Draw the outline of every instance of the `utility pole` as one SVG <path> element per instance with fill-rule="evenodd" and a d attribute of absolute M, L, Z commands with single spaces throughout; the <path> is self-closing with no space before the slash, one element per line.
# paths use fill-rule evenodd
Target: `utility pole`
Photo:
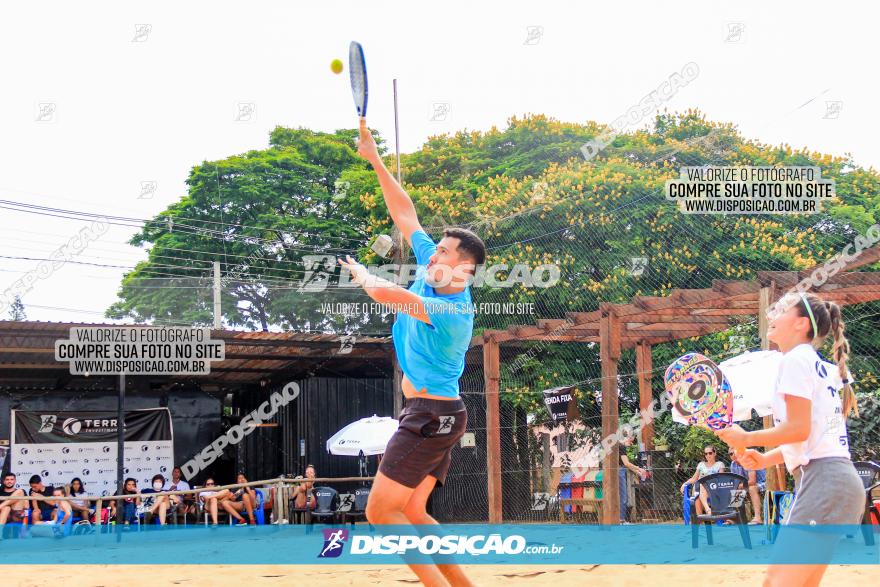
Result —
<path fill-rule="evenodd" d="M 214 320 L 213 325 L 214 329 L 222 329 L 221 308 L 221 276 L 220 271 L 221 266 L 219 261 L 215 261 L 213 264 L 213 316 Z"/>
<path fill-rule="evenodd" d="M 403 374 L 396 356 L 396 352 L 392 351 L 392 359 L 394 371 L 393 390 L 393 417 L 397 419 L 403 408 L 403 403 L 402 380 Z M 402 185 L 399 137 L 398 106 L 397 79 L 393 79 L 393 86 L 395 137 L 396 159 L 396 172 L 398 184 Z M 400 265 L 404 259 L 403 250 L 405 243 L 405 239 L 400 232 L 393 256 L 393 261 L 398 267 L 398 278 L 400 274 Z"/>
<path fill-rule="evenodd" d="M 125 430 L 125 405 L 126 375 L 123 373 L 119 375 L 117 411 L 117 495 L 122 495 L 124 492 L 124 452 Z M 117 531 L 121 530 L 124 520 L 124 508 L 122 502 L 116 502 L 117 515 L 116 517 Z M 97 512 L 99 518 L 102 512 Z"/>

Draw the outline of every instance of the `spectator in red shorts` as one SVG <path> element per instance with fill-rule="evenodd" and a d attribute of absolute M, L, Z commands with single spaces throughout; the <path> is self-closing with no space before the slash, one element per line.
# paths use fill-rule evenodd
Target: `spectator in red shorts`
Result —
<path fill-rule="evenodd" d="M 0 501 L 0 527 L 8 522 L 21 523 L 27 503 L 26 499 L 21 500 L 6 500 Z M 25 498 L 25 491 L 15 487 L 17 476 L 13 473 L 7 473 L 3 478 L 2 485 L 0 488 L 0 496 L 7 497 L 14 497 L 19 496 Z"/>

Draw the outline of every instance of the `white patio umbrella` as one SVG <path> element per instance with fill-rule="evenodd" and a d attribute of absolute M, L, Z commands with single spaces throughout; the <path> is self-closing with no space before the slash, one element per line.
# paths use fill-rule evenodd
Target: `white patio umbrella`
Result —
<path fill-rule="evenodd" d="M 333 435 L 326 443 L 326 448 L 331 454 L 349 456 L 360 456 L 361 452 L 365 456 L 384 454 L 386 446 L 394 433 L 398 428 L 398 420 L 388 417 L 379 417 L 375 414 L 371 417 L 364 418 L 349 424 Z"/>

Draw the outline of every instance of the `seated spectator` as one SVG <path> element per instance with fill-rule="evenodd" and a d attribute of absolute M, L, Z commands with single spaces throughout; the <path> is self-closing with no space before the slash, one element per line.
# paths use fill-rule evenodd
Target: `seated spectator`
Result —
<path fill-rule="evenodd" d="M 191 494 L 185 495 L 175 495 L 169 496 L 172 510 L 179 514 L 196 513 L 197 508 Z M 188 482 L 182 479 L 182 472 L 180 467 L 173 467 L 171 480 L 165 483 L 164 491 L 189 491 L 191 487 Z"/>
<path fill-rule="evenodd" d="M 314 485 L 313 482 L 298 483 L 294 490 L 292 498 L 294 501 L 294 508 L 300 510 L 306 510 L 308 500 L 308 509 L 315 509 L 317 501 L 316 498 L 311 492 Z M 305 468 L 305 478 L 312 479 L 316 478 L 316 472 L 314 466 L 310 464 Z M 295 478 L 302 479 L 302 475 Z"/>
<path fill-rule="evenodd" d="M 52 515 L 50 520 L 40 523 L 49 523 L 62 526 L 74 515 L 69 500 L 48 500 L 46 501 L 53 509 Z M 54 487 L 50 496 L 59 497 L 64 497 L 64 490 L 60 487 Z"/>
<path fill-rule="evenodd" d="M 716 460 L 717 454 L 713 445 L 707 445 L 704 450 L 705 461 L 699 463 L 693 476 L 683 483 L 680 490 L 683 494 L 686 486 L 690 484 L 694 484 L 700 479 L 711 474 L 724 472 L 724 463 Z M 696 502 L 696 510 L 698 515 L 706 514 L 711 515 L 711 509 L 708 503 L 708 492 L 703 491 L 699 491 L 699 486 L 695 486 L 695 494 L 698 498 Z"/>
<path fill-rule="evenodd" d="M 90 520 L 94 510 L 86 500 L 70 500 L 69 503 L 75 516 L 79 516 L 83 520 Z M 67 496 L 74 497 L 87 494 L 81 479 L 77 477 L 72 479 L 69 485 L 69 492 Z"/>
<path fill-rule="evenodd" d="M 34 524 L 44 521 L 50 520 L 54 510 L 54 506 L 50 505 L 44 500 L 31 500 L 32 516 L 32 520 Z M 49 496 L 53 495 L 54 487 L 43 485 L 40 475 L 33 475 L 29 481 L 30 488 L 29 496 Z"/>
<path fill-rule="evenodd" d="M 143 498 L 143 505 L 146 524 L 151 524 L 154 516 L 158 515 L 160 525 L 166 525 L 166 516 L 170 503 L 169 496 L 162 495 L 155 497 L 147 497 Z M 162 492 L 166 481 L 163 475 L 155 474 L 151 481 L 152 487 L 140 492 L 145 495 Z"/>
<path fill-rule="evenodd" d="M 72 508 L 67 500 L 55 500 L 49 499 L 43 502 L 47 504 L 52 508 L 52 513 L 44 517 L 39 521 L 35 521 L 31 529 L 32 536 L 40 536 L 62 538 L 64 531 L 64 526 L 73 516 Z M 51 493 L 46 491 L 47 497 L 64 497 L 64 489 L 61 487 L 53 487 Z"/>
<path fill-rule="evenodd" d="M 235 491 L 227 499 L 222 499 L 219 503 L 227 513 L 238 521 L 238 525 L 255 525 L 255 521 L 253 512 L 256 504 L 256 495 L 254 490 L 249 487 L 243 487 Z M 236 483 L 241 484 L 248 482 L 244 474 L 240 472 L 237 476 Z M 248 513 L 248 519 L 247 521 L 239 514 L 244 510 Z"/>
<path fill-rule="evenodd" d="M 232 494 L 229 490 L 224 489 L 219 491 L 203 491 L 198 493 L 198 499 L 204 504 L 204 508 L 211 516 L 213 525 L 218 525 L 218 503 L 229 498 Z M 209 477 L 205 483 L 205 487 L 216 487 L 214 479 Z"/>
<path fill-rule="evenodd" d="M 744 476 L 748 479 L 748 492 L 754 514 L 753 518 L 748 524 L 755 525 L 763 523 L 761 514 L 762 510 L 761 501 L 759 493 L 764 492 L 766 481 L 766 471 L 762 469 L 757 471 L 747 470 L 739 463 L 734 449 L 729 449 L 729 455 L 731 459 L 731 472 Z"/>
<path fill-rule="evenodd" d="M 0 527 L 8 522 L 19 523 L 23 522 L 24 512 L 27 506 L 27 499 L 20 500 L 6 500 L 0 501 Z M 0 488 L 0 496 L 7 497 L 25 497 L 25 491 L 15 487 L 17 478 L 15 474 L 10 472 L 4 476 Z"/>
<path fill-rule="evenodd" d="M 123 523 L 126 525 L 139 522 L 138 515 L 138 508 L 141 504 L 140 497 L 126 497 L 122 499 L 122 511 Z M 126 478 L 124 484 L 123 495 L 135 495 L 139 492 L 136 484 L 136 480 L 132 478 Z M 111 501 L 111 517 L 114 518 L 117 516 L 117 500 Z"/>

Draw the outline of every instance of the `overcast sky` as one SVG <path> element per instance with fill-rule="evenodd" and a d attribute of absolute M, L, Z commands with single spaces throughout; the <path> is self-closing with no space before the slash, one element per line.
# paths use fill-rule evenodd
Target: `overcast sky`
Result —
<path fill-rule="evenodd" d="M 564 121 L 612 121 L 689 62 L 697 63 L 700 75 L 667 102 L 670 109 L 700 108 L 711 119 L 735 123 L 746 137 L 840 155 L 849 152 L 861 166 L 880 167 L 876 63 L 877 5 L 858 2 L 455 2 L 237 2 L 180 2 L 0 3 L 0 199 L 147 219 L 184 195 L 184 181 L 192 165 L 267 146 L 268 133 L 276 124 L 327 131 L 356 125 L 347 72 L 335 76 L 328 67 L 334 57 L 347 61 L 348 42 L 354 38 L 364 45 L 370 78 L 369 124 L 393 140 L 392 78 L 399 79 L 402 151 L 414 151 L 431 135 L 465 129 L 488 129 L 515 114 L 542 113 Z M 23 297 L 29 320 L 97 321 L 114 300 L 123 269 L 67 264 L 34 285 Z M 0 210 L 0 256 L 45 258 L 89 223 Z M 134 230 L 114 226 L 75 259 L 105 265 L 132 265 L 145 254 L 125 243 Z M 40 263 L 0 257 L 0 292 Z"/>

